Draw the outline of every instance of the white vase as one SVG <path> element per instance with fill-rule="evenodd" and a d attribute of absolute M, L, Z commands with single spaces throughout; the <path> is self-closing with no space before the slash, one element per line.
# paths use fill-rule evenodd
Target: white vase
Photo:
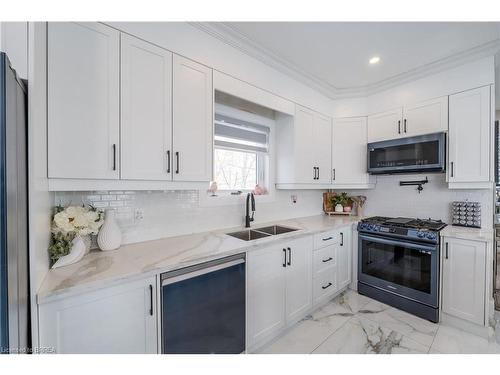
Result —
<path fill-rule="evenodd" d="M 111 209 L 105 211 L 105 217 L 104 222 L 98 234 L 97 241 L 99 248 L 104 251 L 113 250 L 118 249 L 121 244 L 121 231 L 116 221 L 115 216 L 115 211 Z"/>
<path fill-rule="evenodd" d="M 337 204 L 335 207 L 335 212 L 343 212 L 343 206 L 341 204 Z"/>
<path fill-rule="evenodd" d="M 53 269 L 58 268 L 69 265 L 75 263 L 79 261 L 83 258 L 86 253 L 86 244 L 83 238 L 77 235 L 72 242 L 72 247 L 69 254 L 61 257 L 54 263 L 52 267 Z"/>

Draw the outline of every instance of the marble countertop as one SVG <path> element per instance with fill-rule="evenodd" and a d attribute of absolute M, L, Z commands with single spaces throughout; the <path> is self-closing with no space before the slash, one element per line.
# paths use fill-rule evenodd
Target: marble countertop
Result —
<path fill-rule="evenodd" d="M 335 216 L 317 215 L 308 217 L 254 224 L 253 229 L 273 224 L 277 224 L 297 228 L 297 231 L 247 242 L 227 235 L 226 233 L 241 230 L 241 227 L 223 229 L 209 232 L 197 233 L 175 237 L 124 245 L 118 250 L 104 252 L 100 251 L 92 251 L 79 262 L 59 269 L 49 270 L 37 295 L 38 303 L 44 303 L 54 299 L 118 284 L 133 278 L 145 277 L 215 259 L 243 252 L 251 251 L 266 245 L 302 236 L 308 234 L 319 233 L 330 229 L 344 227 L 356 223 L 360 217 L 350 216 Z"/>
<path fill-rule="evenodd" d="M 440 236 L 444 236 L 456 238 L 467 239 L 486 242 L 492 242 L 494 239 L 494 229 L 474 228 L 448 225 L 440 232 Z"/>

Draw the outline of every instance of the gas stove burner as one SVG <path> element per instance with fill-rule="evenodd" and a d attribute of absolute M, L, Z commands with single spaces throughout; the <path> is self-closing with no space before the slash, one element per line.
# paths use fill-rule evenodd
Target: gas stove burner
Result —
<path fill-rule="evenodd" d="M 437 243 L 439 240 L 439 236 L 438 232 L 446 226 L 446 224 L 440 220 L 399 217 L 395 218 L 377 216 L 364 219 L 358 224 L 358 230 L 362 232 L 394 237 L 401 238 L 405 238 L 413 240 Z"/>

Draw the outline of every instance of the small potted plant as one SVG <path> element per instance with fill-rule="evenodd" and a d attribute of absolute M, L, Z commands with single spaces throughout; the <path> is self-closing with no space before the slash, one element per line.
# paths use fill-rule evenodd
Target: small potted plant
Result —
<path fill-rule="evenodd" d="M 348 204 L 349 199 L 346 192 L 342 192 L 342 193 L 336 195 L 332 197 L 332 204 L 334 207 L 335 212 L 342 212 L 344 211 L 344 207 Z"/>

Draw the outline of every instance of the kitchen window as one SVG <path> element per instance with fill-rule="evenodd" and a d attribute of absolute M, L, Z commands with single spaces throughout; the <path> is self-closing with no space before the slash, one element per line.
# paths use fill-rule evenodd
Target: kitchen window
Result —
<path fill-rule="evenodd" d="M 214 133 L 214 179 L 220 193 L 236 194 L 254 190 L 258 184 L 263 192 L 267 191 L 269 176 L 270 127 L 264 121 L 258 121 L 258 116 L 235 110 L 229 115 L 221 113 L 223 109 L 219 106 L 220 110 L 215 112 Z"/>

